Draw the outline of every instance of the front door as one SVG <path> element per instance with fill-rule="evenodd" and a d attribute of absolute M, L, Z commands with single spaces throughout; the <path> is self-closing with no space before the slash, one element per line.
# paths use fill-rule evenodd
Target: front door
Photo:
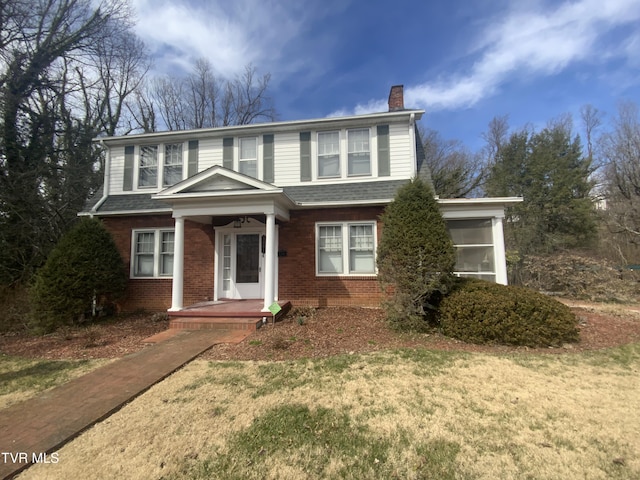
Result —
<path fill-rule="evenodd" d="M 260 246 L 261 235 L 253 233 L 249 234 L 235 234 L 236 253 L 235 256 L 235 282 L 237 293 L 239 298 L 261 298 L 261 253 Z"/>
<path fill-rule="evenodd" d="M 242 232 L 231 230 L 226 230 L 219 233 L 218 241 L 220 246 L 217 257 L 219 262 L 217 289 L 217 298 L 248 299 L 263 298 L 263 257 L 262 246 L 264 234 L 260 231 Z"/>

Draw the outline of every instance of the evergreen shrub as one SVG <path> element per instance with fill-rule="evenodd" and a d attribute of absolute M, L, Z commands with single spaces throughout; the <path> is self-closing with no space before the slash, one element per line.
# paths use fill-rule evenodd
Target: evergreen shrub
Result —
<path fill-rule="evenodd" d="M 561 346 L 563 344 L 578 341 L 577 319 L 574 313 L 568 307 L 545 295 L 523 287 L 507 286 L 476 279 L 459 279 L 449 295 L 442 300 L 439 310 L 439 320 L 443 334 L 471 343 L 515 345 L 533 347 Z"/>
<path fill-rule="evenodd" d="M 414 179 L 408 184 L 399 189 L 393 202 L 387 206 L 381 218 L 383 227 L 377 253 L 378 277 L 387 296 L 384 306 L 389 320 L 393 326 L 400 330 L 418 331 L 428 329 L 430 314 L 435 312 L 436 299 L 447 293 L 455 278 L 452 273 L 455 262 L 454 248 L 430 185 L 419 179 Z"/>
<path fill-rule="evenodd" d="M 79 221 L 59 242 L 52 251 L 43 267 L 38 271 L 29 293 L 32 305 L 32 327 L 39 332 L 50 332 L 61 326 L 79 323 L 92 315 L 95 310 L 101 311 L 112 305 L 125 291 L 127 280 L 124 263 L 110 234 L 99 220 L 86 218 Z M 96 310 L 92 307 L 95 298 Z"/>

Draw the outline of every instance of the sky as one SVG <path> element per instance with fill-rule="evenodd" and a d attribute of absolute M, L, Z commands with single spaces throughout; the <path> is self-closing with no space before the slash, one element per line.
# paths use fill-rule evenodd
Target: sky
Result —
<path fill-rule="evenodd" d="M 640 0 L 384 0 L 131 0 L 136 14 L 136 31 L 149 47 L 154 60 L 152 75 L 182 75 L 189 72 L 197 58 L 208 58 L 220 78 L 233 78 L 251 63 L 260 74 L 271 73 L 270 92 L 280 121 L 386 111 L 390 86 L 404 85 L 406 108 L 424 109 L 423 127 L 439 131 L 443 138 L 461 140 L 471 149 L 479 149 L 490 119 L 507 114 L 513 129 L 530 125 L 537 129 L 566 112 L 572 114 L 578 131 L 580 108 L 588 103 L 612 119 L 619 102 L 630 100 L 640 104 Z"/>

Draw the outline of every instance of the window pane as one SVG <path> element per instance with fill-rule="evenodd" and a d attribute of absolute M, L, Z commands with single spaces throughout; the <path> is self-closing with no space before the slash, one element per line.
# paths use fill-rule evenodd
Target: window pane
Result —
<path fill-rule="evenodd" d="M 239 162 L 239 169 L 240 173 L 250 176 L 257 179 L 257 160 L 249 161 L 244 160 Z"/>
<path fill-rule="evenodd" d="M 136 245 L 136 253 L 149 253 L 153 254 L 154 248 L 154 232 L 143 232 L 137 234 Z"/>
<path fill-rule="evenodd" d="M 492 233 L 492 223 L 491 219 L 477 219 L 475 220 L 451 220 L 447 222 L 447 226 L 454 244 L 457 245 L 489 245 L 493 244 Z"/>
<path fill-rule="evenodd" d="M 256 234 L 240 234 L 236 236 L 236 283 L 257 283 L 259 280 L 259 273 L 260 269 L 259 260 L 260 235 Z"/>
<path fill-rule="evenodd" d="M 240 138 L 240 159 L 257 159 L 257 138 Z"/>
<path fill-rule="evenodd" d="M 486 247 L 460 247 L 456 248 L 456 259 L 455 272 L 495 272 L 494 255 L 494 251 L 492 246 Z"/>
<path fill-rule="evenodd" d="M 350 153 L 348 160 L 348 174 L 353 176 L 358 175 L 371 175 L 370 161 L 370 157 L 369 153 Z"/>
<path fill-rule="evenodd" d="M 322 132 L 318 134 L 318 177 L 332 177 L 340 175 L 340 160 L 339 155 L 340 151 L 339 132 Z"/>
<path fill-rule="evenodd" d="M 319 226 L 318 251 L 318 269 L 320 273 L 343 273 L 342 248 L 342 230 L 341 226 Z"/>
<path fill-rule="evenodd" d="M 160 274 L 163 275 L 172 275 L 173 271 L 173 261 L 174 257 L 173 254 L 164 254 L 162 255 L 161 264 L 161 269 Z"/>
<path fill-rule="evenodd" d="M 136 255 L 136 261 L 135 268 L 134 272 L 136 276 L 153 276 L 154 272 L 154 267 L 153 255 L 148 255 Z"/>
<path fill-rule="evenodd" d="M 182 174 L 183 154 L 182 152 L 183 144 L 167 144 L 165 147 L 164 172 L 163 185 L 166 186 L 172 185 L 182 180 Z"/>
<path fill-rule="evenodd" d="M 154 145 L 155 146 L 144 146 L 140 147 L 140 157 L 139 180 L 138 187 L 157 186 L 158 166 L 157 159 L 158 147 Z"/>

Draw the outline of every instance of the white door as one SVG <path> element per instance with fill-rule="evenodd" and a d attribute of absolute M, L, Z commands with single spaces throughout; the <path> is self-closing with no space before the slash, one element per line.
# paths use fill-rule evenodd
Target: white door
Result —
<path fill-rule="evenodd" d="M 262 246 L 264 233 L 256 232 L 228 232 L 221 233 L 222 247 L 218 257 L 221 261 L 221 267 L 219 271 L 218 294 L 218 298 L 249 299 L 263 298 L 263 257 Z"/>

